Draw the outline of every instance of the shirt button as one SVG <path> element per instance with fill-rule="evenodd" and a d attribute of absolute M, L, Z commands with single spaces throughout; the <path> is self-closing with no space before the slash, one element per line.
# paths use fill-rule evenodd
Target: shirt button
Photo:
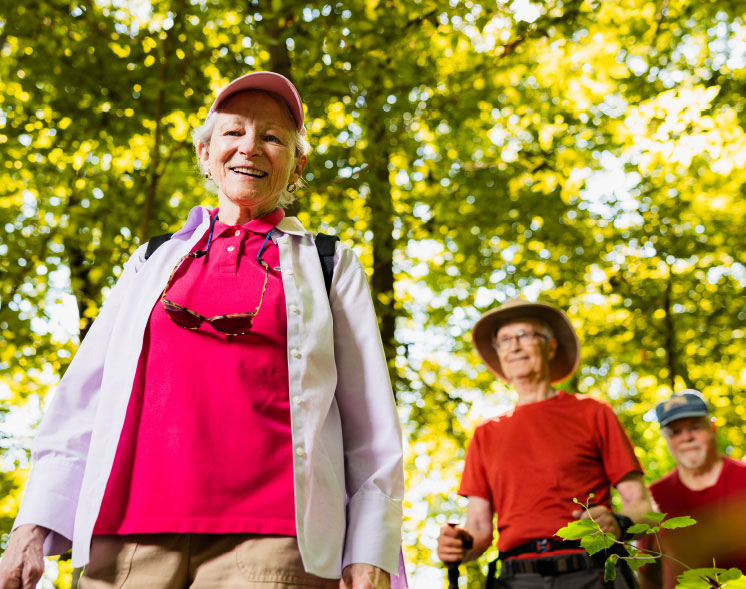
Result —
<path fill-rule="evenodd" d="M 234 234 L 237 237 L 241 235 L 241 231 L 240 230 L 236 230 Z"/>
<path fill-rule="evenodd" d="M 301 447 L 297 447 L 295 451 L 296 455 L 300 456 L 300 457 L 304 456 L 305 453 L 303 448 Z"/>
<path fill-rule="evenodd" d="M 301 357 L 301 353 L 300 352 L 298 349 L 292 349 L 291 352 L 291 356 L 296 359 Z"/>
<path fill-rule="evenodd" d="M 293 398 L 293 402 L 296 406 L 300 406 L 301 405 L 303 401 L 301 397 L 300 396 L 296 396 L 294 397 Z"/>
<path fill-rule="evenodd" d="M 235 250 L 234 246 L 229 246 L 227 249 L 227 251 L 231 252 Z"/>
<path fill-rule="evenodd" d="M 299 307 L 295 305 L 291 305 L 290 307 L 290 311 L 295 314 L 299 314 L 300 312 L 300 311 Z"/>

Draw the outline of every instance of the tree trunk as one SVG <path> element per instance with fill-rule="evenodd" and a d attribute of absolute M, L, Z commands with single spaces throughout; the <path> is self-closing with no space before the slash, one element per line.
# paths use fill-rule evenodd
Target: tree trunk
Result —
<path fill-rule="evenodd" d="M 669 382 L 673 391 L 677 376 L 681 377 L 685 384 L 689 388 L 694 388 L 684 363 L 678 357 L 676 342 L 676 333 L 673 318 L 673 286 L 675 276 L 671 267 L 669 265 L 668 270 L 668 277 L 664 294 L 664 302 L 663 306 L 665 313 L 664 321 L 665 327 L 665 346 L 667 367 L 669 371 Z"/>
<path fill-rule="evenodd" d="M 166 66 L 169 55 L 169 36 L 167 36 L 160 45 L 159 73 L 158 77 L 160 86 L 156 101 L 154 117 L 155 125 L 153 132 L 153 146 L 151 154 L 151 161 L 149 179 L 143 207 L 143 212 L 141 221 L 140 234 L 141 244 L 151 237 L 150 228 L 153 212 L 153 206 L 156 196 L 161 173 L 161 142 L 162 124 L 167 78 L 167 71 Z"/>
<path fill-rule="evenodd" d="M 669 267 L 669 274 L 664 293 L 665 329 L 665 342 L 667 365 L 669 373 L 670 388 L 674 389 L 676 375 L 675 350 L 675 335 L 673 321 L 671 315 L 671 295 L 673 278 Z"/>
<path fill-rule="evenodd" d="M 374 303 L 379 320 L 382 340 L 392 382 L 396 385 L 396 373 L 394 363 L 397 354 L 395 336 L 396 320 L 398 313 L 395 305 L 394 288 L 393 256 L 395 249 L 395 242 L 393 236 L 394 209 L 391 197 L 391 188 L 388 165 L 390 158 L 390 149 L 384 120 L 373 117 L 371 121 L 370 130 L 371 135 L 369 156 L 367 160 L 371 167 L 370 174 L 370 193 L 368 197 L 368 204 L 371 216 L 370 225 L 373 235 L 372 249 L 373 253 L 373 274 L 371 280 L 371 285 Z"/>
<path fill-rule="evenodd" d="M 271 71 L 283 75 L 295 85 L 295 81 L 292 74 L 292 66 L 289 52 L 287 48 L 285 31 L 287 28 L 287 23 L 292 23 L 292 18 L 288 17 L 282 19 L 284 26 L 281 26 L 279 21 L 268 22 L 265 31 L 268 50 L 270 56 L 269 65 Z M 292 203 L 284 208 L 286 216 L 297 216 L 301 209 L 298 198 Z"/>
<path fill-rule="evenodd" d="M 94 318 L 86 315 L 88 308 L 94 305 L 99 306 L 100 291 L 90 279 L 90 272 L 93 267 L 92 261 L 87 259 L 88 255 L 87 250 L 82 244 L 86 238 L 91 239 L 91 232 L 83 233 L 83 238 L 68 241 L 65 246 L 70 274 L 70 280 L 72 292 L 75 297 L 79 315 L 79 337 L 81 342 L 90 328 Z M 69 202 L 70 209 L 79 205 L 80 199 L 77 193 L 73 192 Z"/>

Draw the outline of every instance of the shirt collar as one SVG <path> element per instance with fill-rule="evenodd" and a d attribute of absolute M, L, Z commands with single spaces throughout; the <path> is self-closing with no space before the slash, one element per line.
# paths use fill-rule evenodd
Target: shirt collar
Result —
<path fill-rule="evenodd" d="M 204 225 L 206 231 L 208 227 L 213 215 L 217 214 L 218 209 L 209 209 L 203 206 L 198 205 L 191 209 L 186 223 L 181 229 L 174 234 L 174 237 L 184 234 L 190 234 L 195 231 L 200 225 Z M 306 230 L 297 217 L 291 216 L 284 216 L 277 223 L 271 238 L 276 241 L 278 232 L 297 236 L 312 235 L 312 233 Z M 268 226 L 267 231 L 270 231 Z"/>
<path fill-rule="evenodd" d="M 284 218 L 277 224 L 276 229 L 284 233 L 294 235 L 302 236 L 310 233 L 303 226 L 297 217 L 290 216 Z"/>
<path fill-rule="evenodd" d="M 282 221 L 285 216 L 284 210 L 278 206 L 274 211 L 262 217 L 248 221 L 248 222 L 239 227 L 249 231 L 260 234 L 265 234 L 278 225 Z M 215 235 L 221 235 L 229 231 L 233 231 L 240 226 L 234 225 L 229 225 L 217 220 L 215 224 Z M 218 207 L 211 212 L 211 217 L 218 214 L 219 210 Z"/>
<path fill-rule="evenodd" d="M 200 225 L 208 226 L 212 218 L 213 211 L 210 210 L 202 206 L 195 206 L 189 212 L 187 220 L 182 228 L 175 232 L 173 236 L 174 238 L 178 238 L 182 235 L 186 235 L 190 234 L 198 229 Z"/>

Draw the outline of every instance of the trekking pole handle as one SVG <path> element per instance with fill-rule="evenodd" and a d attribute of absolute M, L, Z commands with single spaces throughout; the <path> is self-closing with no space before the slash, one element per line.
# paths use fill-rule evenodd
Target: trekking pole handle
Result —
<path fill-rule="evenodd" d="M 447 563 L 448 577 L 448 589 L 458 589 L 458 583 L 460 574 L 459 571 L 460 560 L 455 562 Z M 471 537 L 462 539 L 463 549 L 468 550 L 473 547 L 473 539 Z M 448 526 L 455 528 L 457 524 L 448 522 Z"/>

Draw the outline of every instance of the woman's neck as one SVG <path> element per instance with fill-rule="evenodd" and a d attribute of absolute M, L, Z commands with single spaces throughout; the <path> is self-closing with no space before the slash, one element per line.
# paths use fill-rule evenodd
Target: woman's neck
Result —
<path fill-rule="evenodd" d="M 218 217 L 220 222 L 229 225 L 243 225 L 251 221 L 265 216 L 273 212 L 276 208 L 277 204 L 273 203 L 255 206 L 240 206 L 231 201 L 224 202 L 225 198 L 220 200 Z"/>

